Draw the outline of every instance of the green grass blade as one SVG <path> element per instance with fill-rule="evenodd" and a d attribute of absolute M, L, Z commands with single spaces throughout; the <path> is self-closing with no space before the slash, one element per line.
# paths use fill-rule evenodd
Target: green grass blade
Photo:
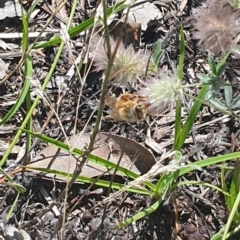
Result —
<path fill-rule="evenodd" d="M 32 78 L 33 73 L 32 62 L 30 56 L 27 56 L 27 59 L 25 63 L 25 81 L 29 81 L 30 82 Z M 29 112 L 31 108 L 32 104 L 30 93 L 30 89 L 29 87 L 26 97 L 26 102 L 27 112 Z M 31 134 L 27 134 L 26 148 L 28 152 L 29 149 L 30 151 L 31 145 Z M 30 117 L 26 126 L 27 128 L 27 130 L 31 131 L 32 129 L 32 117 Z M 25 162 L 25 164 L 27 163 L 29 159 L 27 158 Z"/>
<path fill-rule="evenodd" d="M 24 187 L 21 185 L 14 182 L 10 175 L 8 175 L 0 166 L 0 173 L 4 175 L 5 179 L 9 181 L 7 182 L 17 191 L 21 193 L 24 193 L 26 191 L 25 187 Z"/>
<path fill-rule="evenodd" d="M 142 211 L 136 214 L 120 224 L 118 227 L 119 228 L 126 226 L 132 223 L 133 222 L 143 218 L 149 215 L 155 211 L 156 211 L 158 207 L 159 207 L 165 196 L 165 193 L 163 197 L 162 195 L 162 198 L 158 199 L 154 204 Z"/>
<path fill-rule="evenodd" d="M 12 217 L 14 209 L 16 205 L 20 195 L 20 193 L 19 191 L 9 211 L 7 215 L 7 220 L 8 220 Z"/>
<path fill-rule="evenodd" d="M 181 150 L 175 148 L 177 140 L 180 138 L 181 130 L 182 130 L 181 127 L 181 109 L 182 109 L 181 105 L 182 103 L 180 99 L 177 99 L 176 101 L 176 105 L 175 120 L 175 129 L 174 144 L 174 148 L 172 149 L 177 150 Z"/>
<path fill-rule="evenodd" d="M 32 135 L 35 137 L 39 138 L 39 139 L 49 143 L 67 152 L 77 156 L 80 156 L 84 154 L 84 151 L 76 148 L 72 149 L 66 144 L 64 143 L 49 137 L 44 135 L 42 135 L 27 131 L 28 130 L 23 130 L 23 131 Z M 116 168 L 116 164 L 113 163 L 97 156 L 90 154 L 88 159 L 93 162 L 98 163 L 98 164 L 108 168 L 112 169 Z M 133 179 L 135 179 L 140 176 L 139 175 L 129 170 L 119 166 L 118 169 L 119 172 Z"/>
<path fill-rule="evenodd" d="M 182 129 L 181 133 L 174 143 L 174 149 L 176 150 L 180 150 L 192 127 L 195 121 L 197 115 L 202 105 L 202 102 L 197 100 L 196 100 L 188 115 L 187 119 Z M 198 99 L 204 100 L 206 94 L 207 94 L 209 87 L 207 86 L 203 86 L 198 95 Z"/>
<path fill-rule="evenodd" d="M 24 101 L 25 100 L 29 90 L 30 86 L 30 80 L 26 78 L 24 82 L 24 83 L 20 96 L 18 98 L 16 103 L 15 104 L 8 112 L 3 118 L 0 122 L 0 126 L 1 125 L 5 123 L 17 112 Z"/>
<path fill-rule="evenodd" d="M 174 150 L 180 150 L 190 132 L 193 125 L 195 121 L 197 115 L 202 105 L 202 101 L 203 101 L 209 89 L 209 86 L 203 86 L 199 93 L 197 98 L 200 100 L 195 100 L 195 101 L 190 111 L 186 121 L 179 136 L 174 143 Z M 219 63 L 216 68 L 217 73 L 218 72 L 225 66 L 226 62 L 227 59 L 230 53 L 229 51 Z"/>
<path fill-rule="evenodd" d="M 78 176 L 76 180 L 76 182 L 81 182 L 85 183 L 92 184 L 103 187 L 107 188 L 110 186 L 114 189 L 119 190 L 125 187 L 125 185 L 123 184 L 118 183 L 114 182 L 112 184 L 108 181 L 99 179 L 85 177 L 83 176 Z M 27 166 L 22 166 L 23 168 L 30 169 L 41 172 L 41 173 L 52 174 L 56 175 L 63 178 L 68 179 L 73 177 L 73 174 L 56 170 L 44 168 L 39 168 Z M 152 192 L 139 188 L 135 187 L 131 187 L 125 190 L 127 191 L 140 194 L 148 195 L 152 195 Z"/>
<path fill-rule="evenodd" d="M 157 67 L 160 62 L 161 59 L 163 55 L 164 51 L 162 47 L 162 42 L 160 41 L 158 41 L 155 45 L 152 52 L 152 59 L 155 66 Z"/>
<path fill-rule="evenodd" d="M 217 191 L 221 193 L 226 196 L 231 196 L 231 195 L 222 189 L 211 184 L 205 182 L 199 181 L 181 181 L 183 182 L 179 182 L 175 184 L 173 184 L 172 188 L 177 188 L 181 186 L 188 185 L 195 185 L 193 184 L 201 185 L 212 188 L 212 189 Z"/>
<path fill-rule="evenodd" d="M 202 168 L 207 166 L 217 164 L 226 161 L 232 160 L 240 157 L 240 152 L 233 152 L 235 153 L 231 153 L 219 156 L 209 158 L 195 162 L 184 167 L 179 170 L 179 176 L 181 176 L 192 171 L 194 167 L 194 166 Z"/>
<path fill-rule="evenodd" d="M 154 195 L 155 198 L 160 198 L 162 196 L 162 192 L 164 191 L 167 192 L 167 191 L 171 186 L 173 182 L 176 178 L 177 177 L 174 177 L 175 172 L 174 174 L 174 172 L 170 174 L 165 174 L 161 176 L 161 177 L 158 181 L 156 185 L 156 187 Z"/>
<path fill-rule="evenodd" d="M 23 30 L 22 29 L 23 33 L 22 42 L 22 48 L 23 54 L 24 56 L 28 48 L 28 32 L 29 34 L 28 28 L 28 24 L 24 11 L 23 7 L 21 7 L 21 14 L 22 18 Z"/>
<path fill-rule="evenodd" d="M 77 156 L 80 156 L 84 154 L 84 151 L 81 150 L 76 148 L 72 149 L 70 149 L 68 145 L 59 141 L 44 135 L 42 135 L 28 131 L 24 129 L 23 130 L 23 131 L 32 135 L 35 137 L 39 138 L 39 139 L 49 143 L 67 152 Z M 88 159 L 93 162 L 105 167 L 108 169 L 114 169 L 117 167 L 116 164 L 113 163 L 97 156 L 90 154 L 89 155 Z M 140 176 L 139 175 L 123 167 L 119 166 L 117 172 L 132 179 L 135 179 Z M 149 182 L 144 182 L 145 185 L 154 190 L 155 188 L 154 184 L 153 184 Z"/>
<path fill-rule="evenodd" d="M 23 120 L 20 128 L 13 139 L 9 147 L 5 153 L 0 161 L 0 166 L 4 166 L 3 165 L 6 161 L 13 148 L 17 142 L 22 132 L 31 116 L 38 103 L 40 99 L 38 96 L 34 101 L 30 110 L 27 114 L 24 120 Z M 52 75 L 57 63 L 58 59 L 59 59 L 64 46 L 64 42 L 62 42 L 59 48 L 55 58 L 47 75 L 42 86 L 42 92 L 45 89 Z"/>
<path fill-rule="evenodd" d="M 29 22 L 31 15 L 39 1 L 40 0 L 34 0 L 31 4 L 31 5 L 28 11 L 26 18 L 27 22 Z"/>
<path fill-rule="evenodd" d="M 221 178 L 221 184 L 223 191 L 227 192 L 228 191 L 227 188 L 225 176 L 225 174 L 226 170 L 223 166 L 221 170 L 221 176 L 220 174 Z M 224 195 L 225 202 L 226 204 L 228 209 L 230 209 L 229 198 L 228 196 Z"/>
<path fill-rule="evenodd" d="M 226 224 L 225 229 L 223 234 L 222 239 L 223 240 L 227 239 L 227 235 L 233 221 L 235 216 L 237 213 L 238 209 L 240 205 L 240 191 L 238 191 L 238 194 L 235 202 L 228 218 L 228 220 Z"/>
<path fill-rule="evenodd" d="M 178 77 L 182 82 L 184 64 L 184 56 L 185 52 L 184 37 L 183 28 L 181 24 L 180 35 L 180 52 L 178 64 Z M 181 131 L 181 114 L 182 104 L 181 99 L 176 99 L 176 106 L 175 123 L 175 130 L 174 145 L 175 147 L 177 139 L 179 139 L 179 138 Z M 174 150 L 178 150 L 180 149 L 175 149 L 174 147 Z"/>
<path fill-rule="evenodd" d="M 231 210 L 233 207 L 235 203 L 238 192 L 239 194 L 240 188 L 240 161 L 238 160 L 236 160 L 236 167 L 234 168 L 233 175 L 230 187 L 230 192 L 231 196 L 229 200 L 230 208 L 229 210 Z"/>
<path fill-rule="evenodd" d="M 83 22 L 77 26 L 73 28 L 68 31 L 70 38 L 72 38 L 85 31 L 89 29 L 94 26 L 94 17 L 91 17 Z M 58 36 L 46 42 L 36 44 L 34 47 L 35 49 L 38 48 L 44 48 L 53 46 L 58 44 L 62 41 L 61 40 L 60 36 Z M 112 13 L 116 13 L 126 8 L 128 6 L 123 3 L 126 1 L 123 1 L 108 9 L 107 10 L 107 14 L 108 16 L 112 14 Z"/>
<path fill-rule="evenodd" d="M 224 231 L 224 226 L 221 230 L 220 228 L 220 231 L 212 236 L 211 239 L 212 240 L 220 240 L 222 235 Z"/>
<path fill-rule="evenodd" d="M 181 81 L 183 77 L 184 59 L 185 49 L 184 37 L 183 28 L 181 24 L 180 33 L 180 52 L 178 64 L 178 77 Z"/>

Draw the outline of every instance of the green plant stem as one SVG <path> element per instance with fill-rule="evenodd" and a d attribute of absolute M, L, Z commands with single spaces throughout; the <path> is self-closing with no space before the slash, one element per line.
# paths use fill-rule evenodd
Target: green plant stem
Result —
<path fill-rule="evenodd" d="M 176 143 L 180 136 L 181 132 L 181 114 L 182 116 L 181 109 L 182 109 L 181 102 L 182 99 L 177 98 L 176 101 L 176 105 L 175 122 L 175 129 L 174 146 L 174 150 L 180 150 L 175 148 L 177 145 Z M 180 43 L 180 53 L 178 63 L 178 70 L 177 75 L 179 79 L 182 83 L 183 72 L 184 62 L 185 46 L 184 43 L 184 39 L 183 28 L 181 24 L 180 35 L 181 40 Z"/>
<path fill-rule="evenodd" d="M 31 44 L 27 50 L 25 55 L 29 55 L 34 46 L 37 42 L 41 36 L 42 34 L 49 25 L 53 19 L 54 19 L 56 15 L 60 10 L 66 3 L 69 0 L 64 0 L 64 2 L 63 2 L 59 5 L 55 11 L 48 20 L 47 22 L 41 31 L 38 36 L 34 41 L 33 44 Z M 4 79 L 0 81 L 0 85 L 2 84 L 10 78 L 23 63 L 25 59 L 23 55 L 22 57 L 17 65 L 8 75 L 4 77 Z"/>
<path fill-rule="evenodd" d="M 105 76 L 102 85 L 102 90 L 100 99 L 99 108 L 95 124 L 92 135 L 90 137 L 90 142 L 88 148 L 84 153 L 81 158 L 81 162 L 77 164 L 73 174 L 73 176 L 69 182 L 68 181 L 68 186 L 63 190 L 59 196 L 56 201 L 60 201 L 66 193 L 69 188 L 71 188 L 71 187 L 78 177 L 82 170 L 82 168 L 86 162 L 88 158 L 88 157 L 93 149 L 95 141 L 96 136 L 99 131 L 100 123 L 101 123 L 102 115 L 105 104 L 105 99 L 107 92 L 107 87 L 109 82 L 110 74 L 111 76 L 111 71 L 113 64 L 114 59 L 117 51 L 117 49 L 120 43 L 121 39 L 119 39 L 114 50 L 112 55 L 111 56 L 109 51 L 107 56 L 110 56 L 107 68 L 105 72 Z M 103 12 L 103 21 L 105 26 L 105 30 L 108 29 L 107 21 L 106 4 L 104 0 L 102 0 Z M 106 41 L 106 44 L 110 43 L 110 37 L 111 36 L 107 35 L 105 37 L 109 39 L 109 41 Z M 106 49 L 111 50 L 110 44 Z M 49 206 L 49 207 L 53 207 L 53 204 Z"/>
<path fill-rule="evenodd" d="M 19 200 L 20 194 L 22 192 L 18 191 L 17 196 L 16 196 L 14 201 L 7 215 L 7 220 L 9 220 L 13 215 L 14 209 L 16 205 L 18 200 Z"/>
<path fill-rule="evenodd" d="M 96 136 L 99 131 L 99 127 L 101 122 L 102 115 L 105 104 L 105 99 L 107 92 L 107 88 L 111 72 L 111 71 L 113 64 L 113 60 L 111 55 L 110 57 L 111 51 L 110 40 L 108 27 L 107 24 L 106 6 L 106 2 L 103 0 L 102 0 L 103 12 L 103 18 L 105 29 L 107 49 L 108 53 L 107 51 L 108 56 L 110 56 L 108 65 L 105 73 L 105 77 L 102 84 L 102 90 L 100 100 L 99 108 L 98 112 L 94 129 L 92 134 L 90 138 L 91 140 L 88 148 L 89 154 L 93 149 L 93 148 L 95 141 Z"/>
<path fill-rule="evenodd" d="M 107 47 L 107 55 L 109 56 L 109 60 L 107 68 L 105 73 L 105 77 L 102 86 L 102 91 L 100 100 L 100 104 L 98 113 L 95 126 L 93 132 L 91 136 L 91 140 L 89 146 L 88 151 L 92 151 L 97 133 L 98 133 L 101 120 L 104 107 L 105 103 L 105 99 L 107 92 L 107 88 L 111 74 L 111 71 L 118 48 L 121 40 L 121 36 L 119 37 L 112 55 L 111 54 L 110 37 L 107 22 L 106 1 L 102 0 L 103 12 L 103 21 L 105 29 L 105 36 Z M 126 17 L 124 23 L 126 23 L 128 14 L 129 13 L 130 5 L 127 10 Z"/>
<path fill-rule="evenodd" d="M 227 239 L 227 235 L 230 228 L 232 222 L 234 218 L 234 217 L 236 214 L 237 213 L 240 202 L 240 192 L 239 192 L 236 199 L 232 209 L 228 218 L 227 225 L 226 223 L 225 229 L 223 234 L 222 239 L 223 240 Z"/>
<path fill-rule="evenodd" d="M 181 101 L 182 100 L 178 99 L 176 101 L 176 106 L 175 121 L 175 133 L 174 142 L 179 138 L 181 131 L 181 108 L 182 110 L 181 105 Z M 174 150 L 176 150 L 175 148 Z"/>
<path fill-rule="evenodd" d="M 32 71 L 32 62 L 30 56 L 27 56 L 25 67 L 25 81 L 30 81 L 30 80 L 32 77 L 33 72 Z M 29 87 L 26 97 L 26 104 L 27 114 L 30 111 L 32 102 L 31 103 L 30 89 Z M 29 151 L 31 148 L 31 140 L 32 138 L 31 134 L 27 134 L 26 147 L 26 151 Z M 32 131 L 32 118 L 30 115 L 29 121 L 27 123 L 27 129 L 30 131 Z M 26 165 L 29 160 L 29 156 L 28 158 L 27 156 L 26 161 L 24 161 L 24 165 L 25 163 Z"/>
<path fill-rule="evenodd" d="M 93 149 L 95 141 L 96 136 L 99 131 L 102 115 L 105 103 L 105 98 L 107 91 L 108 82 L 111 73 L 111 69 L 113 65 L 113 61 L 114 57 L 109 60 L 109 63 L 105 73 L 105 77 L 102 84 L 102 90 L 100 99 L 99 108 L 95 124 L 92 135 L 90 137 L 90 142 L 88 148 L 83 154 L 81 157 L 81 161 L 77 163 L 76 167 L 74 171 L 73 176 L 68 183 L 68 186 L 63 190 L 59 196 L 56 201 L 60 201 L 65 195 L 68 190 L 73 184 L 74 183 L 81 172 L 83 167 L 87 160 L 89 155 Z M 107 18 L 106 11 L 104 11 L 104 21 L 107 22 Z M 106 1 L 102 0 L 104 6 L 106 7 L 105 2 Z M 49 208 L 53 207 L 53 204 L 49 206 Z"/>
<path fill-rule="evenodd" d="M 33 112 L 37 106 L 38 103 L 40 99 L 40 97 L 37 97 L 33 103 L 27 115 L 23 121 L 20 127 L 20 128 L 16 134 L 9 147 L 5 153 L 3 157 L 0 162 L 0 167 L 3 166 L 3 165 L 6 161 L 13 148 L 17 142 L 23 130 L 31 117 Z M 52 64 L 48 74 L 46 77 L 41 89 L 44 91 L 53 73 L 57 63 L 59 59 L 62 52 L 64 46 L 64 42 L 61 42 L 61 43 L 55 58 L 53 64 Z"/>

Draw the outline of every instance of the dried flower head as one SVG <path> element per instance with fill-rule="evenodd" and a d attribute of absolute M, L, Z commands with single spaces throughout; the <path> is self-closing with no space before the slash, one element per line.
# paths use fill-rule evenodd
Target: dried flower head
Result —
<path fill-rule="evenodd" d="M 224 52 L 224 53 L 232 48 L 234 44 L 234 40 L 239 32 L 240 31 L 239 18 L 239 14 L 233 10 L 230 6 L 223 6 L 218 4 L 216 5 L 210 5 L 208 9 L 198 9 L 196 13 L 196 31 L 193 37 L 200 40 L 200 43 L 203 49 L 211 51 L 213 53 L 219 53 L 220 51 Z"/>
<path fill-rule="evenodd" d="M 215 6 L 220 7 L 218 6 L 223 7 L 225 5 L 229 6 L 229 5 L 234 9 L 239 9 L 240 7 L 240 0 L 214 0 L 216 1 L 212 0 L 207 0 L 206 3 L 208 7 L 217 7 Z"/>
<path fill-rule="evenodd" d="M 161 76 L 152 77 L 145 82 L 139 91 L 138 94 L 146 99 L 146 105 L 148 106 L 148 110 L 150 114 L 153 113 L 159 113 L 166 109 L 167 105 L 172 105 L 176 100 L 177 98 L 181 99 L 182 95 L 181 81 L 180 80 L 177 76 L 177 75 L 176 71 L 174 73 L 170 75 L 166 74 L 161 74 Z"/>
<path fill-rule="evenodd" d="M 132 45 L 125 48 L 124 44 L 120 41 L 117 51 L 116 55 L 114 59 L 113 66 L 111 72 L 111 76 L 114 77 L 114 83 L 119 86 L 125 86 L 129 83 L 131 85 L 135 83 L 140 76 L 145 74 L 146 69 L 148 61 L 150 55 L 149 53 L 145 54 L 140 51 L 135 52 L 135 51 Z M 108 65 L 109 61 L 104 44 L 102 44 L 97 48 L 96 52 L 94 62 L 95 60 L 95 66 L 98 71 L 102 70 L 106 70 Z M 112 55 L 117 43 L 111 38 L 111 53 Z"/>

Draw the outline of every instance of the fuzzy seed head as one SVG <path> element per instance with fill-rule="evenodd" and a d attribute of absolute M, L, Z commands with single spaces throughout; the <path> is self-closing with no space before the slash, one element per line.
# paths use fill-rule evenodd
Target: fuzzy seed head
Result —
<path fill-rule="evenodd" d="M 201 46 L 204 50 L 208 50 L 216 54 L 221 51 L 225 53 L 230 50 L 234 44 L 234 40 L 239 32 L 240 28 L 239 13 L 233 11 L 231 7 L 226 5 L 227 6 L 219 5 L 210 5 L 208 10 L 200 9 L 197 10 L 195 18 L 196 18 L 196 31 L 193 38 L 198 39 Z"/>
<path fill-rule="evenodd" d="M 162 74 L 161 76 L 152 77 L 145 82 L 139 91 L 138 94 L 146 99 L 146 104 L 148 108 L 149 113 L 156 113 L 156 114 L 160 113 L 168 107 L 168 106 L 173 104 L 176 100 L 177 99 L 181 99 L 182 93 L 181 82 L 178 77 L 176 73 L 175 73 L 170 76 L 166 74 Z"/>
<path fill-rule="evenodd" d="M 128 83 L 132 85 L 136 82 L 139 77 L 145 74 L 146 69 L 148 60 L 150 53 L 145 54 L 140 51 L 135 52 L 135 51 L 132 45 L 125 48 L 123 42 L 120 42 L 116 55 L 114 59 L 113 66 L 111 70 L 111 74 L 114 78 L 114 84 L 118 86 L 126 86 Z M 107 68 L 109 61 L 104 44 L 102 44 L 97 48 L 94 62 L 95 60 L 95 66 L 97 71 L 104 70 Z M 111 38 L 111 56 L 116 46 L 116 42 Z"/>
<path fill-rule="evenodd" d="M 238 10 L 236 9 L 240 9 L 240 0 L 207 0 L 206 2 L 207 6 L 216 7 L 216 6 L 219 7 L 219 6 L 223 7 L 224 5 L 228 5 L 228 6 L 230 5 L 233 9 Z"/>

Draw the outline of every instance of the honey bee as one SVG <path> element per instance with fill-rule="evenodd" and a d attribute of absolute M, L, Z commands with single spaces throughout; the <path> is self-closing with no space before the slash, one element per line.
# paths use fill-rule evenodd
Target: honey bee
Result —
<path fill-rule="evenodd" d="M 134 94 L 124 93 L 126 94 L 122 94 L 117 98 L 116 98 L 112 96 L 108 96 L 105 101 L 106 105 L 110 106 L 110 117 L 115 120 L 120 121 L 124 121 L 132 123 L 139 121 L 137 120 L 145 119 L 147 114 L 147 110 L 145 106 L 145 105 L 140 103 L 139 96 Z"/>

